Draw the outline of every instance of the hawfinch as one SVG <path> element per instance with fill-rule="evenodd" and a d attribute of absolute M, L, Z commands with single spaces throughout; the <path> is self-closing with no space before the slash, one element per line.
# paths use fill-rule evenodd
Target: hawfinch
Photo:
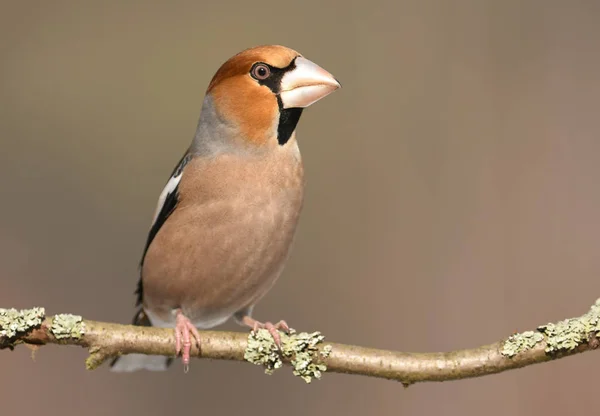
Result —
<path fill-rule="evenodd" d="M 253 307 L 271 288 L 281 273 L 288 256 L 303 202 L 303 168 L 295 131 L 303 109 L 341 87 L 332 75 L 294 50 L 281 46 L 260 46 L 243 51 L 226 61 L 215 74 L 207 89 L 195 135 L 190 146 L 173 171 L 159 199 L 140 264 L 140 277 L 136 292 L 139 309 L 132 322 L 136 325 L 175 328 L 176 355 L 180 354 L 186 371 L 189 364 L 192 339 L 199 347 L 201 342 L 197 328 L 206 329 L 222 324 L 232 317 L 240 324 L 254 329 L 266 327 L 279 344 L 278 330 L 290 329 L 283 320 L 275 324 L 255 320 L 252 316 Z M 113 371 L 165 370 L 173 359 L 168 357 L 131 354 L 116 358 L 111 365 Z"/>

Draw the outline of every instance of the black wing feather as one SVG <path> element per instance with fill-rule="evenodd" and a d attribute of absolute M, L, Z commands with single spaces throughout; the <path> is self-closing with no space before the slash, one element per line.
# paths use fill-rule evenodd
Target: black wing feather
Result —
<path fill-rule="evenodd" d="M 178 190 L 179 186 L 177 185 L 172 191 L 168 193 L 158 215 L 149 232 L 140 263 L 140 275 L 135 293 L 137 295 L 136 306 L 140 306 L 143 301 L 143 285 L 141 271 L 146 254 L 150 245 L 160 229 L 174 210 L 178 202 Z M 180 176 L 186 164 L 190 161 L 191 157 L 190 153 L 186 153 L 181 159 L 171 174 L 170 179 Z"/>

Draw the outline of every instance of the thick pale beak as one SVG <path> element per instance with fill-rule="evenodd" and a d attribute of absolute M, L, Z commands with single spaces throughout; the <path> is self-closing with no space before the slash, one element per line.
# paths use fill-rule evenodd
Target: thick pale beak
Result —
<path fill-rule="evenodd" d="M 281 82 L 280 96 L 283 104 L 283 108 L 305 108 L 341 87 L 338 81 L 328 72 L 311 61 L 303 57 L 297 57 L 295 61 L 295 68 L 284 75 Z"/>

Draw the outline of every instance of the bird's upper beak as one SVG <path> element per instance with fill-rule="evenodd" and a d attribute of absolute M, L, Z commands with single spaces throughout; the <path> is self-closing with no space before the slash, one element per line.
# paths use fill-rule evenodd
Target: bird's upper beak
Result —
<path fill-rule="evenodd" d="M 332 92 L 341 87 L 340 83 L 328 72 L 311 61 L 300 56 L 295 59 L 295 68 L 285 74 L 282 79 L 281 83 L 280 96 L 283 104 L 283 108 L 304 108 L 323 98 Z"/>

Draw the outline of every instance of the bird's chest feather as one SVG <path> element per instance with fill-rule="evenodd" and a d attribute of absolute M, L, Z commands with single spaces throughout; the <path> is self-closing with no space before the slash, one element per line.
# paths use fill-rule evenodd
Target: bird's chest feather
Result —
<path fill-rule="evenodd" d="M 200 319 L 209 319 L 214 315 L 228 315 L 243 307 L 253 304 L 271 287 L 281 272 L 292 242 L 303 201 L 303 170 L 299 157 L 292 155 L 276 155 L 276 157 L 248 158 L 228 156 L 217 159 L 192 161 L 188 166 L 179 186 L 181 198 L 176 209 L 159 231 L 147 252 L 142 271 L 145 294 L 144 303 L 154 308 L 164 309 L 183 307 Z"/>

